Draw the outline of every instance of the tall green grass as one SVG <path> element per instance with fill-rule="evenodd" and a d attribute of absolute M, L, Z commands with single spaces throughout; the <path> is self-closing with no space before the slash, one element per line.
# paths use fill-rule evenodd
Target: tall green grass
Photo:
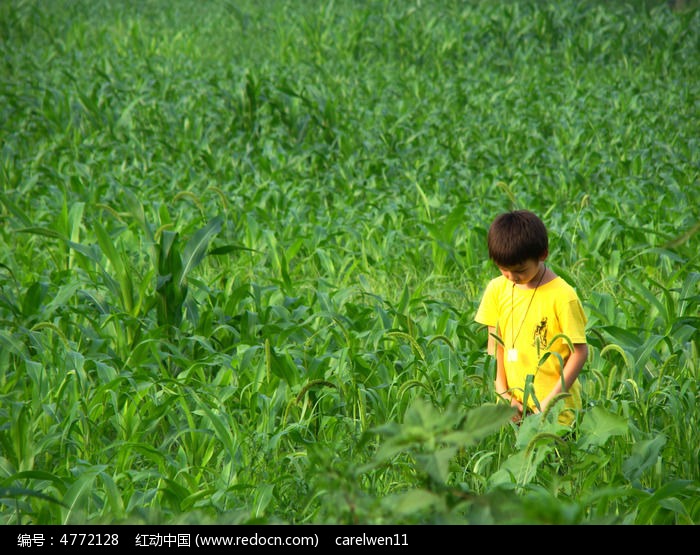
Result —
<path fill-rule="evenodd" d="M 700 481 L 698 192 L 699 13 L 692 5 L 672 11 L 665 2 L 287 2 L 170 2 L 9 0 L 0 7 L 0 523 L 530 523 L 700 524 Z M 486 229 L 496 213 L 516 207 L 536 210 L 549 225 L 552 267 L 578 289 L 589 317 L 590 358 L 581 376 L 585 404 L 570 435 L 556 423 L 560 405 L 515 427 L 507 408 L 494 404 L 494 361 L 485 355 L 486 333 L 472 321 L 482 290 L 495 273 L 485 250 Z"/>

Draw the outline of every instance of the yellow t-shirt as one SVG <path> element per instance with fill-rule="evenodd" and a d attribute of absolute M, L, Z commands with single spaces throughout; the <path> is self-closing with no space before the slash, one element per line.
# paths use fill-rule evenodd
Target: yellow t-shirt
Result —
<path fill-rule="evenodd" d="M 497 335 L 503 340 L 505 374 L 511 394 L 522 402 L 527 375 L 534 374 L 534 390 L 538 401 L 544 399 L 561 377 L 563 366 L 571 352 L 566 340 L 561 337 L 554 339 L 560 334 L 565 335 L 573 344 L 586 343 L 585 327 L 587 319 L 576 291 L 562 278 L 558 277 L 534 290 L 518 288 L 502 275 L 490 281 L 485 290 L 475 318 L 478 323 L 495 327 Z M 577 379 L 569 390 L 570 396 L 565 399 L 566 407 L 581 408 L 580 384 Z M 539 361 L 546 352 L 552 353 L 539 368 Z M 527 403 L 530 408 L 536 406 L 531 396 Z M 571 415 L 562 420 L 571 421 Z M 561 355 L 560 360 L 554 353 Z"/>

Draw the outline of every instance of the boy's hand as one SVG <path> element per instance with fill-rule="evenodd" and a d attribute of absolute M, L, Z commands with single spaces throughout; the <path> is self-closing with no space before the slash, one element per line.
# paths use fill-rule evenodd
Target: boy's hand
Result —
<path fill-rule="evenodd" d="M 513 423 L 518 423 L 522 420 L 523 414 L 523 407 L 522 403 L 515 398 L 511 396 L 511 407 L 517 408 L 517 412 L 512 418 Z"/>
<path fill-rule="evenodd" d="M 517 412 L 511 419 L 514 423 L 518 423 L 522 420 L 523 414 L 523 404 L 519 401 L 508 392 L 503 393 L 499 393 L 497 394 L 500 399 L 510 404 L 510 406 L 516 408 Z"/>

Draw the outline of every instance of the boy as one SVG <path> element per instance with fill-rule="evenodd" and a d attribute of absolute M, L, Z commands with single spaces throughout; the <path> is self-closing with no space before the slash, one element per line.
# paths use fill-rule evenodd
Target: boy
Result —
<path fill-rule="evenodd" d="M 496 356 L 496 393 L 518 410 L 513 420 L 518 423 L 528 410 L 535 413 L 542 411 L 562 392 L 571 394 L 564 399 L 566 408 L 581 409 L 580 385 L 577 378 L 588 356 L 585 329 L 587 319 L 577 294 L 571 286 L 544 264 L 549 254 L 547 228 L 534 213 L 524 209 L 501 214 L 491 224 L 487 237 L 489 257 L 501 271 L 501 276 L 492 279 L 487 286 L 475 317 L 476 321 L 489 327 L 488 354 Z M 534 393 L 529 391 L 526 410 L 523 406 L 527 374 L 534 375 Z M 559 422 L 570 426 L 575 415 L 568 409 L 559 414 Z M 540 364 L 544 353 L 551 354 Z M 572 350 L 564 336 L 574 345 Z"/>

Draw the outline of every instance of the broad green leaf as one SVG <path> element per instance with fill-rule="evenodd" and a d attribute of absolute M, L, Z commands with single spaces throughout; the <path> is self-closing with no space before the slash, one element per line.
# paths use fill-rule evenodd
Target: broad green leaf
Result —
<path fill-rule="evenodd" d="M 478 407 L 470 409 L 466 412 L 465 418 L 458 431 L 445 435 L 445 440 L 455 444 L 460 444 L 466 447 L 475 443 L 495 432 L 499 431 L 503 426 L 509 422 L 513 414 L 513 409 L 509 406 L 503 403 L 495 404 L 489 403 Z"/>
<path fill-rule="evenodd" d="M 646 440 L 635 442 L 632 446 L 632 455 L 623 461 L 622 468 L 623 472 L 626 478 L 635 484 L 639 480 L 646 470 L 654 466 L 659 458 L 661 450 L 667 442 L 667 438 L 663 435 L 658 435 L 650 440 Z"/>
<path fill-rule="evenodd" d="M 444 503 L 442 497 L 430 491 L 422 489 L 414 489 L 403 493 L 392 495 L 382 500 L 383 504 L 400 515 L 408 515 L 425 512 L 429 510 L 434 511 L 440 509 Z"/>
<path fill-rule="evenodd" d="M 436 482 L 442 484 L 447 483 L 449 476 L 449 464 L 458 451 L 459 446 L 451 446 L 439 449 L 431 453 L 416 455 L 416 460 L 420 469 L 424 471 Z"/>
<path fill-rule="evenodd" d="M 592 447 L 602 447 L 608 440 L 611 437 L 623 435 L 628 432 L 628 422 L 624 417 L 611 413 L 600 407 L 596 406 L 586 411 L 579 428 L 581 434 L 577 442 L 581 449 L 586 450 Z"/>
<path fill-rule="evenodd" d="M 531 483 L 536 478 L 540 464 L 546 457 L 548 453 L 546 450 L 536 450 L 529 452 L 523 450 L 515 453 L 508 457 L 498 470 L 488 478 L 489 487 L 494 488 L 504 484 L 515 484 L 521 486 Z"/>
<path fill-rule="evenodd" d="M 690 507 L 694 505 L 700 491 L 697 484 L 691 480 L 676 479 L 669 482 L 652 492 L 645 492 L 644 498 L 639 503 L 635 524 L 653 524 L 657 523 L 656 516 L 662 508 L 676 514 L 676 520 L 671 523 L 678 524 L 696 524 L 682 500 L 687 499 Z"/>

